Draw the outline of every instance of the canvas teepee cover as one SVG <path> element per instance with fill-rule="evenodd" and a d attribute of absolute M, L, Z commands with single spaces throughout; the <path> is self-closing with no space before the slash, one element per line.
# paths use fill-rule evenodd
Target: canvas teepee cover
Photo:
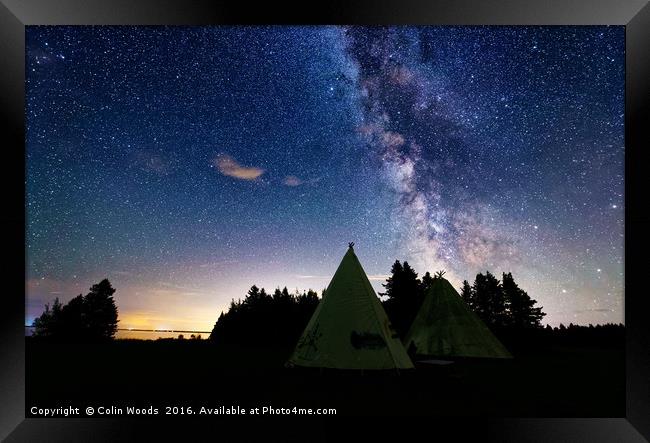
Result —
<path fill-rule="evenodd" d="M 416 355 L 461 357 L 511 358 L 511 355 L 485 324 L 466 304 L 448 280 L 439 275 L 434 280 L 426 294 L 421 307 L 413 322 L 404 342 L 410 353 L 413 346 Z"/>
<path fill-rule="evenodd" d="M 289 363 L 300 366 L 346 369 L 379 369 L 412 368 L 413 365 L 397 335 L 393 329 L 359 261 L 354 252 L 351 244 L 327 288 L 326 294 L 321 300 L 297 344 Z"/>

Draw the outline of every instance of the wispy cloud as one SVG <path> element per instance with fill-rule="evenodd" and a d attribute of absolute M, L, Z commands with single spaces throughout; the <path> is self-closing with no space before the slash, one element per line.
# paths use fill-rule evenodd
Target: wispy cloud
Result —
<path fill-rule="evenodd" d="M 287 186 L 294 187 L 305 185 L 314 185 L 322 179 L 320 177 L 308 179 L 302 179 L 293 175 L 289 175 L 284 177 L 282 183 Z"/>
<path fill-rule="evenodd" d="M 131 272 L 129 271 L 123 271 L 115 270 L 117 271 L 112 271 L 113 274 L 123 276 L 131 276 L 135 275 Z"/>
<path fill-rule="evenodd" d="M 158 281 L 158 285 L 165 288 L 169 288 L 173 293 L 177 293 L 180 291 L 184 294 L 201 294 L 206 292 L 197 288 L 185 286 L 163 281 Z M 160 289 L 160 291 L 167 291 L 167 289 Z"/>
<path fill-rule="evenodd" d="M 302 185 L 305 182 L 299 178 L 295 176 L 289 175 L 291 176 L 286 176 L 283 181 L 284 184 L 288 186 L 294 187 Z"/>
<path fill-rule="evenodd" d="M 214 164 L 218 169 L 221 174 L 243 180 L 254 180 L 260 177 L 265 172 L 264 169 L 257 167 L 248 167 L 240 165 L 233 157 L 225 154 L 220 154 L 214 160 Z"/>
<path fill-rule="evenodd" d="M 202 263 L 198 265 L 199 267 L 204 269 L 207 268 L 214 268 L 232 264 L 237 264 L 239 260 L 223 260 L 221 261 L 217 261 Z"/>

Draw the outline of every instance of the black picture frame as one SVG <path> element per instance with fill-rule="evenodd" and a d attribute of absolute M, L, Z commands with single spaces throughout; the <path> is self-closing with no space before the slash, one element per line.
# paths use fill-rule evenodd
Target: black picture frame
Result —
<path fill-rule="evenodd" d="M 4 304 L 0 315 L 0 437 L 12 441 L 116 441 L 138 438 L 149 439 L 152 422 L 147 420 L 132 421 L 112 419 L 25 419 L 24 309 L 25 279 L 25 224 L 24 123 L 25 25 L 181 25 L 256 24 L 344 24 L 393 25 L 408 24 L 453 25 L 624 25 L 626 29 L 626 59 L 625 296 L 627 404 L 625 417 L 582 419 L 471 419 L 427 421 L 427 428 L 440 432 L 453 430 L 457 437 L 479 436 L 480 440 L 515 441 L 644 441 L 650 434 L 650 329 L 644 326 L 648 310 L 647 292 L 641 292 L 644 267 L 647 261 L 650 218 L 645 190 L 650 188 L 645 151 L 648 147 L 648 108 L 650 68 L 650 7 L 645 0 L 554 0 L 542 2 L 510 0 L 476 0 L 436 1 L 408 0 L 392 1 L 382 0 L 310 2 L 299 6 L 270 3 L 163 0 L 2 0 L 0 7 L 1 113 L 5 124 L 2 169 L 3 210 L 0 219 L 5 245 L 3 276 L 11 284 L 5 287 Z M 161 425 L 159 420 L 152 426 L 169 438 L 175 422 Z M 278 428 L 289 438 L 292 434 L 285 423 Z M 183 438 L 190 441 L 187 426 L 183 425 Z"/>

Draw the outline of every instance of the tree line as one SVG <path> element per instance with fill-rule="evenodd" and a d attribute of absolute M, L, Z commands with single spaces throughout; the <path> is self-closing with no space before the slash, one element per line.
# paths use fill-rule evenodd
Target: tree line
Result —
<path fill-rule="evenodd" d="M 527 293 L 518 286 L 511 273 L 503 273 L 501 282 L 490 272 L 477 274 L 474 282 L 471 286 L 468 281 L 464 280 L 460 295 L 471 310 L 475 312 L 493 331 L 505 328 L 515 329 L 541 328 L 541 321 L 546 314 L 542 311 L 542 307 L 536 307 L 537 301 L 532 299 Z M 385 292 L 378 294 L 387 297 L 383 304 L 388 316 L 397 332 L 404 338 L 420 307 L 427 291 L 433 281 L 433 277 L 427 271 L 420 280 L 414 269 L 406 262 L 395 261 L 392 267 L 390 276 L 384 285 Z"/>
<path fill-rule="evenodd" d="M 253 285 L 243 300 L 232 300 L 228 310 L 221 313 L 210 336 L 211 341 L 225 343 L 294 345 L 317 307 L 319 299 L 316 292 L 310 290 L 303 293 L 290 294 L 286 287 L 282 290 L 278 289 L 271 295 Z M 516 284 L 511 273 L 504 273 L 502 281 L 497 280 L 491 273 L 477 274 L 473 286 L 464 281 L 461 295 L 470 308 L 493 330 L 541 328 L 541 320 L 545 314 L 532 298 Z M 403 340 L 414 319 L 434 278 L 427 272 L 420 278 L 408 262 L 396 260 L 392 266 L 390 275 L 383 285 L 385 291 L 378 294 L 386 299 L 381 303 L 396 331 Z"/>
<path fill-rule="evenodd" d="M 277 288 L 272 294 L 268 294 L 265 289 L 253 285 L 248 292 L 243 300 L 232 300 L 228 310 L 221 313 L 210 335 L 210 340 L 221 343 L 258 345 L 279 344 L 295 344 L 311 317 L 319 302 L 318 294 L 311 289 L 305 292 L 291 294 L 286 287 L 281 290 Z"/>
<path fill-rule="evenodd" d="M 515 342 L 531 338 L 547 341 L 552 337 L 578 342 L 589 337 L 599 337 L 604 340 L 608 337 L 620 336 L 623 325 L 576 326 L 542 327 L 540 322 L 546 314 L 526 292 L 518 286 L 511 273 L 503 273 L 500 281 L 490 272 L 477 274 L 473 283 L 464 280 L 459 294 L 465 302 L 503 342 Z M 242 300 L 232 300 L 228 309 L 220 314 L 209 337 L 211 342 L 233 344 L 294 346 L 319 303 L 319 295 L 312 290 L 290 293 L 286 287 L 268 294 L 264 288 L 253 285 Z M 80 294 L 63 306 L 57 297 L 33 323 L 35 337 L 66 341 L 100 341 L 114 339 L 118 323 L 118 311 L 113 298 L 115 290 L 106 278 L 91 287 L 86 295 Z M 434 279 L 428 271 L 419 279 L 417 273 L 406 261 L 402 262 L 397 260 L 392 266 L 390 275 L 383 285 L 385 291 L 378 294 L 384 298 L 382 304 L 390 320 L 400 337 L 404 338 L 421 305 L 427 291 Z M 321 297 L 327 293 L 323 289 Z"/>
<path fill-rule="evenodd" d="M 113 339 L 117 330 L 118 318 L 118 311 L 113 298 L 115 291 L 108 279 L 104 279 L 98 283 L 92 286 L 86 295 L 79 294 L 64 305 L 60 303 L 58 296 L 54 301 L 51 307 L 47 303 L 43 313 L 33 321 L 34 337 L 66 341 L 101 341 Z"/>
<path fill-rule="evenodd" d="M 471 286 L 465 279 L 460 293 L 462 298 L 470 308 L 480 316 L 487 325 L 494 329 L 511 328 L 518 329 L 537 328 L 541 327 L 541 321 L 546 314 L 542 311 L 542 307 L 536 307 L 537 301 L 533 299 L 517 285 L 511 273 L 503 273 L 501 282 L 490 271 L 485 274 L 479 273 Z"/>

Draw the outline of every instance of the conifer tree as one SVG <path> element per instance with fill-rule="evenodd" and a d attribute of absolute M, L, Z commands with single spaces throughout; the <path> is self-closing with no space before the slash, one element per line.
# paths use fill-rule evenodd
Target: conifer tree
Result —
<path fill-rule="evenodd" d="M 508 305 L 508 325 L 515 328 L 537 328 L 541 326 L 541 320 L 546 314 L 542 312 L 542 307 L 535 307 L 536 300 L 531 299 L 531 297 L 516 284 L 511 273 L 503 273 L 502 282 L 503 293 Z"/>
<path fill-rule="evenodd" d="M 463 280 L 463 285 L 460 292 L 461 298 L 463 299 L 470 309 L 474 310 L 474 296 L 472 287 L 467 280 Z"/>

